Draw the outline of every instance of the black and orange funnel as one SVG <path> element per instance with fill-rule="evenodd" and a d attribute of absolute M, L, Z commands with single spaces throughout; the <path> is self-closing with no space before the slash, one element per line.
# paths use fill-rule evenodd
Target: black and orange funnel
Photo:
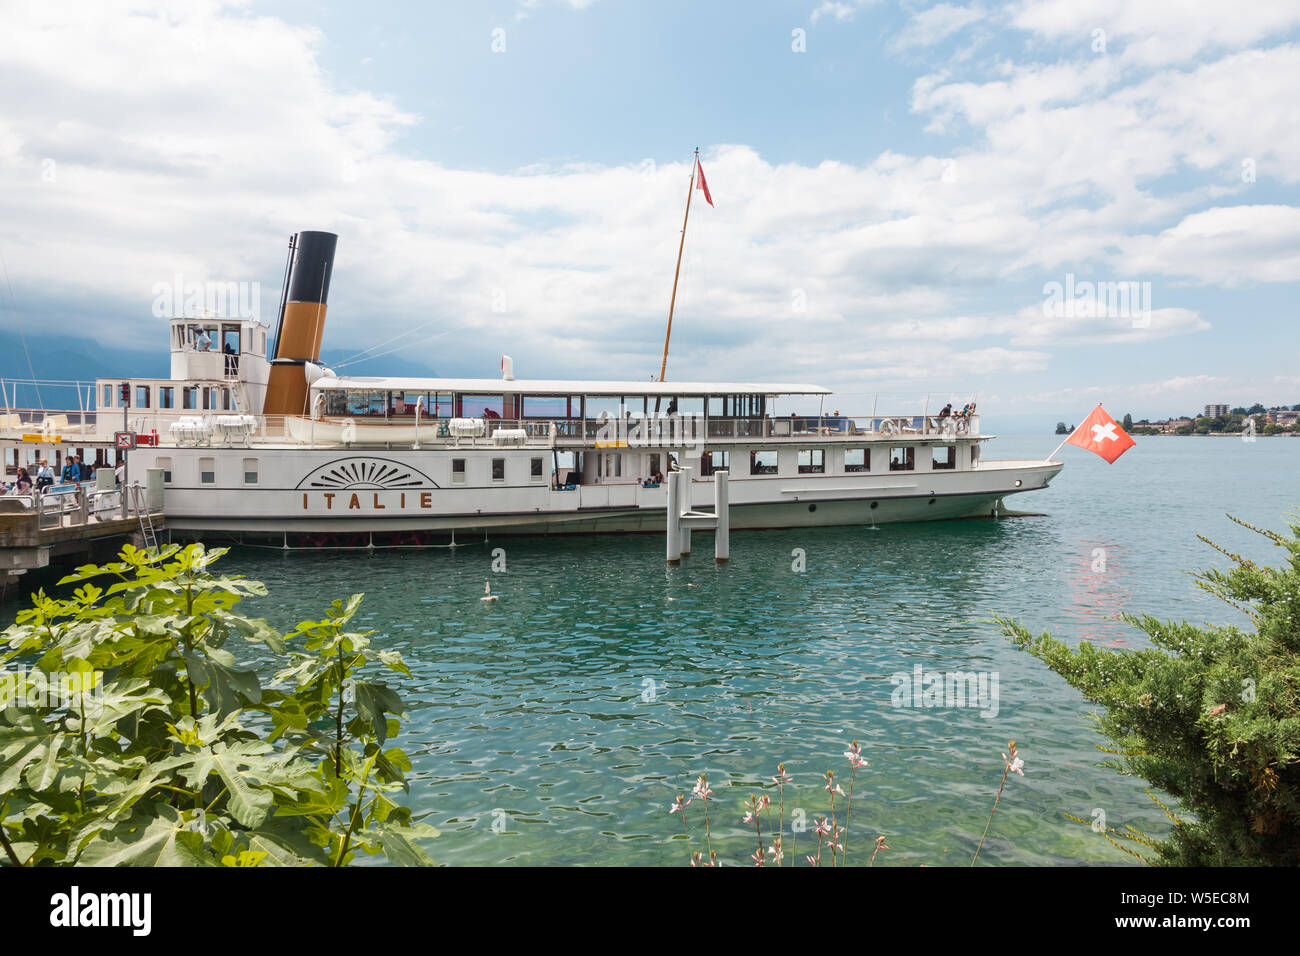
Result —
<path fill-rule="evenodd" d="M 304 231 L 291 238 L 267 389 L 262 412 L 268 415 L 302 415 L 308 412 L 308 388 L 305 372 L 305 363 L 318 361 L 325 322 L 327 298 L 338 236 L 326 232 Z"/>

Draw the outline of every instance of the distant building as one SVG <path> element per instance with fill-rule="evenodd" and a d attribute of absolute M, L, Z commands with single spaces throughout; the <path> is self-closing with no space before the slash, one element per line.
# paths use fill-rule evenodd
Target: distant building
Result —
<path fill-rule="evenodd" d="M 1268 422 L 1284 426 L 1290 426 L 1296 424 L 1300 417 L 1300 412 L 1286 410 L 1284 409 L 1274 409 L 1267 413 Z"/>
<path fill-rule="evenodd" d="M 1162 433 L 1167 434 L 1176 434 L 1179 428 L 1192 425 L 1192 420 L 1188 418 L 1169 419 L 1164 422 L 1157 422 L 1156 425 L 1161 428 Z"/>
<path fill-rule="evenodd" d="M 1225 416 L 1229 415 L 1230 406 L 1225 404 L 1212 404 L 1205 406 L 1204 416 L 1210 418 Z"/>

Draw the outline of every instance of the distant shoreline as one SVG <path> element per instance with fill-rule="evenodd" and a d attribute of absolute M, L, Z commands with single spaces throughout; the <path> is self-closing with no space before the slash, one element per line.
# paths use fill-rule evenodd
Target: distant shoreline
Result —
<path fill-rule="evenodd" d="M 1196 433 L 1182 435 L 1163 433 L 1147 434 L 1132 432 L 1128 434 L 1136 438 L 1150 438 L 1154 437 L 1167 438 L 1229 438 L 1242 439 L 1244 434 L 1240 432 L 1226 433 L 1222 432 Z M 1258 439 L 1269 438 L 1300 438 L 1300 432 L 1292 432 L 1268 435 L 1261 433 L 1256 433 L 1253 437 Z"/>

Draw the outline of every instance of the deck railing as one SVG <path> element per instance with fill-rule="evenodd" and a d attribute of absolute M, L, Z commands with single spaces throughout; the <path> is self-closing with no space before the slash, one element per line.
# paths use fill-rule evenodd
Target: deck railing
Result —
<path fill-rule="evenodd" d="M 612 443 L 626 442 L 630 447 L 694 444 L 707 440 L 784 440 L 812 437 L 827 439 L 858 437 L 865 439 L 971 437 L 980 436 L 980 416 L 894 415 L 792 415 L 785 417 L 642 416 L 623 418 L 483 419 L 482 436 L 472 440 L 491 443 L 493 434 L 502 430 L 523 430 L 529 445 Z M 128 415 L 128 426 L 141 437 L 140 444 L 224 446 L 282 442 L 307 445 L 368 444 L 455 444 L 445 418 L 386 417 L 324 418 L 314 421 L 306 416 L 250 415 L 248 428 L 236 427 L 237 413 L 163 410 L 139 411 Z M 37 433 L 75 447 L 83 442 L 110 443 L 123 424 L 117 414 L 87 413 L 84 433 L 80 427 L 66 428 L 68 415 L 25 410 L 0 421 L 0 439 L 19 442 Z"/>

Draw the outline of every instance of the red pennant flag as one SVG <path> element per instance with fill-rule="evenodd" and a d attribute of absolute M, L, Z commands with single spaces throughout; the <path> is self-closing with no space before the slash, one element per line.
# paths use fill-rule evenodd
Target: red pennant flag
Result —
<path fill-rule="evenodd" d="M 709 205 L 713 207 L 714 205 L 712 201 L 709 189 L 706 182 L 702 168 L 697 157 L 697 169 L 698 175 L 696 188 L 702 190 L 705 198 Z"/>
<path fill-rule="evenodd" d="M 1111 464 L 1136 443 L 1099 404 L 1092 412 L 1075 430 L 1066 442 L 1094 452 Z"/>

